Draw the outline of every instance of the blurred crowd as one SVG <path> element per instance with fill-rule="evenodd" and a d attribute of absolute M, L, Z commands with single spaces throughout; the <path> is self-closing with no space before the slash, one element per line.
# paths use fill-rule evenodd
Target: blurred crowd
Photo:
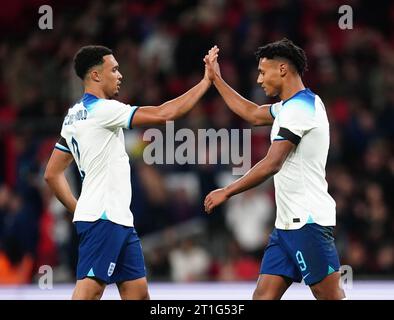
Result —
<path fill-rule="evenodd" d="M 253 54 L 259 46 L 286 36 L 305 49 L 310 70 L 304 76 L 305 84 L 323 99 L 330 119 L 331 143 L 327 167 L 328 190 L 337 202 L 337 225 L 335 234 L 342 265 L 350 265 L 356 277 L 394 276 L 394 179 L 394 3 L 388 0 L 377 3 L 355 0 L 345 2 L 353 8 L 353 29 L 341 30 L 338 26 L 340 1 L 200 0 L 136 1 L 15 0 L 3 2 L 0 17 L 0 283 L 27 283 L 36 281 L 39 267 L 47 264 L 54 268 L 55 282 L 73 282 L 78 248 L 72 217 L 55 198 L 43 181 L 45 166 L 59 136 L 63 115 L 82 95 L 81 81 L 73 74 L 72 58 L 81 45 L 102 44 L 113 49 L 123 77 L 119 100 L 132 105 L 158 105 L 183 93 L 199 81 L 204 73 L 203 57 L 215 43 L 220 48 L 219 61 L 223 78 L 243 96 L 260 104 L 272 102 L 257 85 L 257 63 Z M 207 193 L 235 178 L 231 173 L 232 165 L 148 165 L 143 161 L 144 129 L 134 129 L 126 132 L 126 145 L 132 168 L 133 199 L 131 207 L 135 217 L 135 227 L 146 246 L 146 262 L 149 280 L 195 281 L 208 280 L 235 281 L 256 279 L 267 238 L 273 227 L 275 216 L 274 190 L 272 181 L 235 197 L 208 217 L 203 212 L 203 199 Z M 269 147 L 270 128 L 252 127 L 230 112 L 213 87 L 186 117 L 176 123 L 176 128 L 204 129 L 252 128 L 251 148 L 252 165 L 263 158 Z M 44 4 L 52 5 L 54 17 L 52 30 L 40 30 L 38 7 Z M 76 196 L 81 187 L 77 168 L 71 167 L 66 174 Z M 182 232 L 192 225 L 193 232 Z"/>

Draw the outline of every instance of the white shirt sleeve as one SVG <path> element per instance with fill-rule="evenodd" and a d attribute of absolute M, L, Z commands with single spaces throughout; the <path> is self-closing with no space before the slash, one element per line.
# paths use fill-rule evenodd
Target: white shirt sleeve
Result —
<path fill-rule="evenodd" d="M 301 138 L 310 130 L 317 127 L 315 116 L 315 111 L 314 107 L 306 104 L 299 100 L 290 100 L 283 106 L 280 112 L 278 120 L 280 128 L 284 128 L 290 131 Z"/>
<path fill-rule="evenodd" d="M 132 119 L 135 113 L 138 108 L 137 106 L 132 106 L 120 102 L 115 100 L 106 100 L 102 102 L 93 108 L 94 117 L 99 125 L 105 128 L 113 130 L 119 128 L 131 129 Z"/>
<path fill-rule="evenodd" d="M 270 108 L 270 112 L 273 118 L 277 118 L 276 117 L 279 112 L 279 110 L 281 106 L 281 102 L 276 103 L 272 104 L 269 108 Z"/>

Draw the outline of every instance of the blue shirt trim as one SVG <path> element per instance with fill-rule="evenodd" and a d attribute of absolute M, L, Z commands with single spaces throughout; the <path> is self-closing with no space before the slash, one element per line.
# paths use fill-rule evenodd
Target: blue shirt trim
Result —
<path fill-rule="evenodd" d="M 315 99 L 316 95 L 308 88 L 305 89 L 300 91 L 295 94 L 290 98 L 282 102 L 283 107 L 286 103 L 290 102 L 291 106 L 294 106 L 298 108 L 303 108 L 310 112 L 314 113 L 315 111 Z"/>
<path fill-rule="evenodd" d="M 71 153 L 71 151 L 67 148 L 57 143 L 55 145 L 55 149 L 56 149 L 69 153 Z"/>
<path fill-rule="evenodd" d="M 272 105 L 273 107 L 272 103 L 269 108 L 269 110 L 271 115 L 275 120 L 275 116 L 272 110 Z"/>
<path fill-rule="evenodd" d="M 132 129 L 132 120 L 136 112 L 139 107 L 137 106 L 132 106 L 133 109 L 132 110 L 130 113 L 128 124 L 128 128 L 131 129 Z"/>
<path fill-rule="evenodd" d="M 311 91 L 307 88 L 304 89 L 299 91 L 289 98 L 283 101 L 282 104 L 283 105 L 292 99 L 302 94 L 307 92 L 308 90 Z"/>
<path fill-rule="evenodd" d="M 94 106 L 100 99 L 94 95 L 89 93 L 85 93 L 82 98 L 81 101 L 86 109 L 89 111 L 91 111 Z"/>
<path fill-rule="evenodd" d="M 106 211 L 104 211 L 101 216 L 100 219 L 105 220 L 109 220 L 106 214 Z"/>
<path fill-rule="evenodd" d="M 309 224 L 315 223 L 314 222 L 314 221 L 311 215 L 310 214 L 306 223 Z"/>

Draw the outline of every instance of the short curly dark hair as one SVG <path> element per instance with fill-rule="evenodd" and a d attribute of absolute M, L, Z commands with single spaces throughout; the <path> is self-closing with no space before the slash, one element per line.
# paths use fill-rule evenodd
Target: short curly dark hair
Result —
<path fill-rule="evenodd" d="M 296 70 L 301 77 L 307 69 L 307 58 L 305 53 L 303 49 L 297 46 L 290 40 L 286 38 L 281 39 L 281 40 L 259 47 L 255 54 L 258 61 L 262 58 L 273 59 L 278 57 L 287 59 L 292 63 Z"/>
<path fill-rule="evenodd" d="M 74 69 L 79 78 L 84 79 L 89 69 L 94 66 L 103 64 L 104 62 L 103 57 L 107 55 L 111 55 L 113 53 L 112 50 L 106 47 L 97 45 L 88 45 L 90 46 L 85 46 L 80 49 L 76 54 L 74 58 Z"/>

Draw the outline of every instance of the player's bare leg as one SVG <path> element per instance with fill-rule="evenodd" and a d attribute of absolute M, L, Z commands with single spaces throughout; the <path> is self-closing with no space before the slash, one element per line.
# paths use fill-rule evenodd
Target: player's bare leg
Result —
<path fill-rule="evenodd" d="M 335 272 L 325 277 L 325 278 L 318 283 L 310 286 L 312 292 L 316 299 L 321 300 L 341 300 L 345 298 L 344 290 L 340 286 L 340 272 Z"/>
<path fill-rule="evenodd" d="M 258 279 L 257 286 L 253 294 L 253 300 L 279 300 L 290 286 L 293 281 L 289 278 L 277 275 L 261 274 Z"/>
<path fill-rule="evenodd" d="M 122 282 L 117 284 L 119 292 L 120 295 L 122 300 L 149 300 L 150 298 L 148 290 L 147 280 L 146 277 L 145 277 L 134 280 L 131 280 Z"/>
<path fill-rule="evenodd" d="M 107 285 L 103 282 L 95 278 L 91 278 L 87 277 L 85 278 L 77 281 L 72 297 L 72 300 L 99 300 L 102 296 L 103 293 L 106 286 Z"/>

